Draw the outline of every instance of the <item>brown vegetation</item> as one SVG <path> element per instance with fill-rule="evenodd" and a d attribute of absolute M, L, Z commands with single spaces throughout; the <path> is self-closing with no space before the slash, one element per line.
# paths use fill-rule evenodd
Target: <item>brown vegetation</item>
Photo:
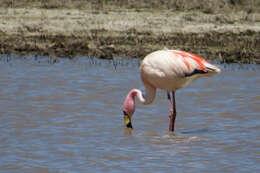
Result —
<path fill-rule="evenodd" d="M 89 0 L 41 0 L 37 1 L 33 0 L 0 0 L 0 53 L 17 54 L 32 54 L 66 56 L 73 57 L 77 55 L 93 56 L 103 58 L 112 58 L 117 56 L 128 57 L 142 57 L 152 51 L 165 48 L 186 50 L 192 52 L 209 59 L 216 59 L 222 62 L 260 63 L 260 53 L 259 49 L 260 41 L 260 1 L 256 0 L 247 1 L 243 0 L 168 0 L 164 1 L 160 0 L 105 0 L 101 1 Z"/>
<path fill-rule="evenodd" d="M 48 9 L 59 8 L 82 9 L 99 9 L 103 10 L 105 9 L 109 10 L 117 8 L 132 9 L 140 10 L 141 9 L 154 9 L 152 10 L 158 9 L 162 10 L 165 9 L 185 11 L 186 10 L 199 10 L 208 13 L 222 12 L 224 10 L 228 10 L 236 8 L 236 10 L 257 11 L 259 12 L 260 8 L 260 0 L 0 0 L 1 7 L 8 8 L 28 8 L 26 7 L 35 8 L 43 8 Z"/>

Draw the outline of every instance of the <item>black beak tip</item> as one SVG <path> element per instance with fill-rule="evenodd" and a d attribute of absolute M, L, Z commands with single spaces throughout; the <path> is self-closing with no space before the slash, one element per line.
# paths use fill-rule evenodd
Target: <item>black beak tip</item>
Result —
<path fill-rule="evenodd" d="M 134 129 L 133 128 L 132 123 L 129 123 L 125 126 L 128 128 Z"/>

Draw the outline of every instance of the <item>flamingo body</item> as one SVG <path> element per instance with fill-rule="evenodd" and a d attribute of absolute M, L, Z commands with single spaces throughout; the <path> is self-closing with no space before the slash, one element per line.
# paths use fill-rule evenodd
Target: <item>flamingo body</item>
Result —
<path fill-rule="evenodd" d="M 217 72 L 221 71 L 205 60 L 195 55 L 185 52 L 173 50 L 161 50 L 152 53 L 146 56 L 142 62 L 140 68 L 141 77 L 143 81 L 144 85 L 149 84 L 155 88 L 166 90 L 170 90 L 170 91 L 179 89 L 187 85 L 196 79 L 203 76 L 207 76 L 212 75 L 207 71 L 207 67 L 216 70 Z M 190 75 L 196 70 L 201 72 L 196 74 Z"/>
<path fill-rule="evenodd" d="M 128 94 L 123 104 L 123 111 L 125 116 L 125 120 L 127 119 L 128 125 L 131 121 L 131 117 L 134 113 L 135 109 L 135 97 L 137 97 L 141 103 L 146 104 L 152 103 L 155 97 L 157 88 L 159 89 L 166 90 L 168 94 L 169 105 L 175 103 L 175 98 L 173 101 L 169 100 L 170 99 L 169 92 L 172 91 L 173 93 L 177 90 L 187 85 L 196 79 L 200 77 L 206 76 L 210 76 L 220 72 L 219 68 L 200 57 L 196 55 L 187 52 L 175 50 L 161 50 L 150 53 L 146 56 L 141 63 L 140 68 L 140 72 L 141 78 L 145 88 L 145 97 L 140 90 L 136 89 L 132 89 Z M 171 113 L 176 112 L 174 105 L 174 108 L 169 110 Z M 132 127 L 131 123 L 128 127 Z"/>

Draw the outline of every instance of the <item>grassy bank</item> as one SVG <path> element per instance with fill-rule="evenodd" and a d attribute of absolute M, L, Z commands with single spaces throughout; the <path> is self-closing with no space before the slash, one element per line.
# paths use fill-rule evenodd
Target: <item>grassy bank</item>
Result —
<path fill-rule="evenodd" d="M 157 10 L 175 10 L 183 11 L 194 10 L 198 10 L 207 13 L 213 13 L 226 11 L 227 13 L 230 9 L 238 11 L 252 11 L 250 12 L 256 11 L 260 12 L 260 0 L 162 0 L 102 0 L 36 0 L 0 0 L 1 7 L 6 8 L 33 8 L 56 9 L 78 9 L 82 10 L 85 9 L 108 10 L 121 8 L 126 9 L 133 9 L 138 10 L 142 9 Z"/>
<path fill-rule="evenodd" d="M 164 48 L 184 50 L 195 53 L 208 59 L 216 59 L 223 62 L 260 63 L 260 53 L 259 49 L 260 41 L 260 18 L 259 7 L 260 3 L 256 0 L 249 1 L 235 0 L 210 0 L 206 2 L 197 0 L 173 0 L 163 1 L 155 0 L 149 1 L 143 0 L 139 1 L 131 0 L 126 1 L 112 0 L 101 1 L 67 0 L 56 1 L 52 0 L 41 0 L 37 1 L 29 0 L 0 0 L 0 54 L 32 54 L 66 56 L 73 57 L 79 55 L 93 56 L 103 58 L 111 58 L 119 56 L 126 57 L 135 57 L 142 58 L 148 53 L 155 50 Z"/>

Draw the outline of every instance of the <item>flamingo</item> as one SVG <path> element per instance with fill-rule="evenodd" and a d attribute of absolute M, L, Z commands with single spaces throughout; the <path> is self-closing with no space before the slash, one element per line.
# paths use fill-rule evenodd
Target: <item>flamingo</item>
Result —
<path fill-rule="evenodd" d="M 161 89 L 167 92 L 168 105 L 169 103 L 170 116 L 169 131 L 173 132 L 174 130 L 176 115 L 176 111 L 175 92 L 179 89 L 189 84 L 198 78 L 205 76 L 211 76 L 215 74 L 220 73 L 221 70 L 216 66 L 210 63 L 197 55 L 183 51 L 175 50 L 158 50 L 147 55 L 142 61 L 140 65 L 140 74 L 145 90 L 145 95 L 141 91 L 137 89 L 132 89 L 127 95 L 123 103 L 122 111 L 123 111 L 126 128 L 133 128 L 131 121 L 131 119 L 135 111 L 135 97 L 137 97 L 140 102 L 145 105 L 150 104 L 154 101 L 156 94 L 156 88 Z M 172 92 L 172 99 L 171 97 L 170 92 Z"/>

